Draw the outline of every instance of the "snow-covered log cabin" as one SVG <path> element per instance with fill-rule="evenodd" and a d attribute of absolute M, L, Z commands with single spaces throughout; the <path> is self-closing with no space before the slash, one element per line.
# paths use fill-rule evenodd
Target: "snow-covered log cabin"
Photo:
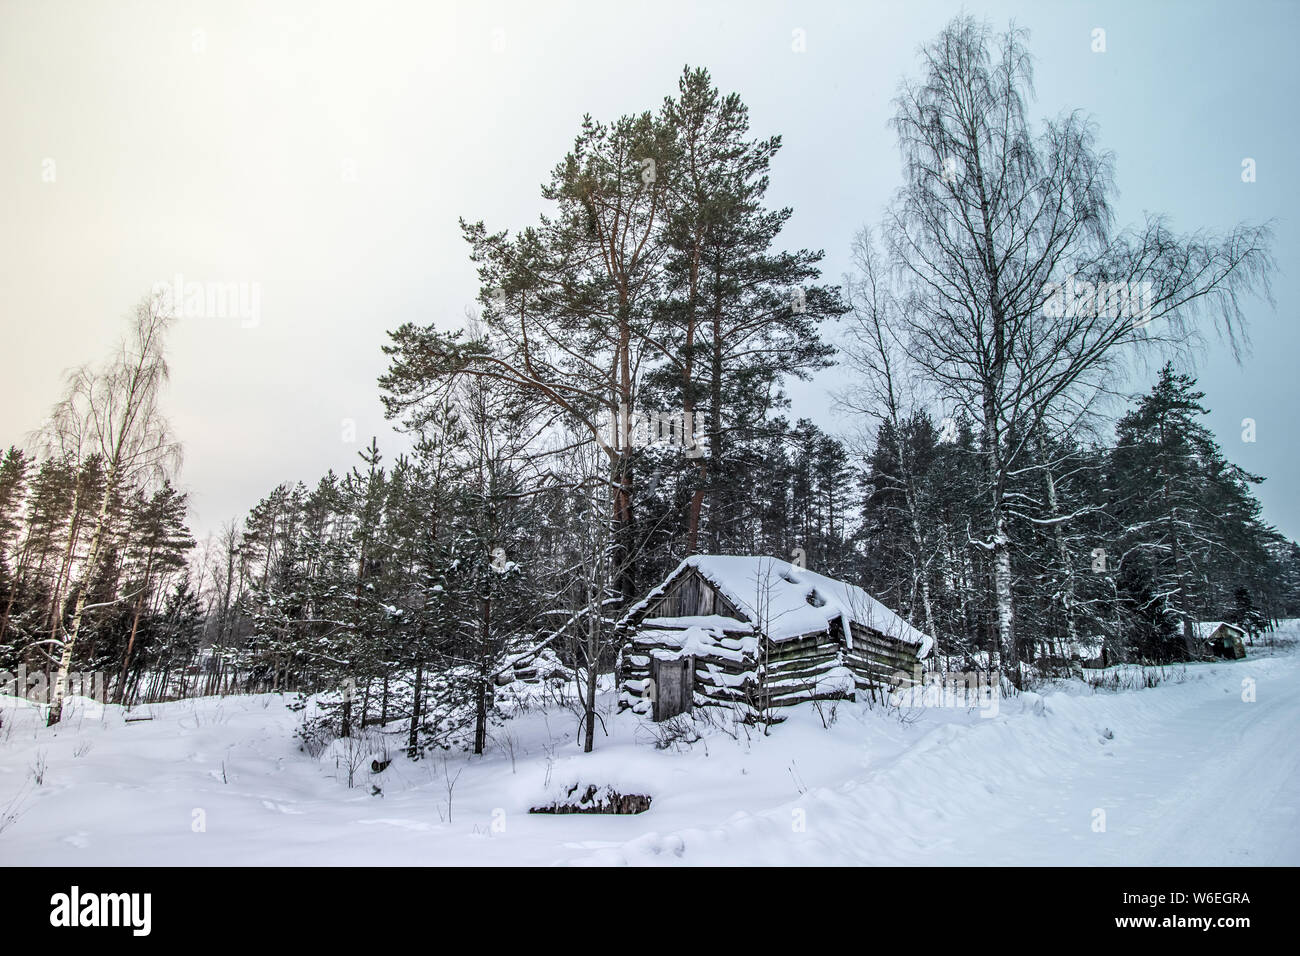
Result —
<path fill-rule="evenodd" d="M 1232 659 L 1246 658 L 1246 653 L 1244 639 L 1246 635 L 1243 629 L 1234 624 L 1218 621 L 1192 623 L 1193 635 L 1199 646 L 1204 648 L 1217 657 Z"/>
<path fill-rule="evenodd" d="M 846 699 L 858 692 L 882 692 L 892 686 L 914 680 L 920 662 L 929 653 L 934 641 L 859 588 L 771 557 L 696 555 L 685 559 L 663 582 L 627 612 L 618 625 L 620 706 L 660 721 L 698 706 L 727 706 L 749 719 L 774 708 L 816 699 Z"/>

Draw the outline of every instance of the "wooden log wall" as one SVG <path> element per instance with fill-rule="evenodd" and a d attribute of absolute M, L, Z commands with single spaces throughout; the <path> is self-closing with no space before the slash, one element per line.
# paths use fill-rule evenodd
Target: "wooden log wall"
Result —
<path fill-rule="evenodd" d="M 850 627 L 853 647 L 845 651 L 845 662 L 853 672 L 860 688 L 872 685 L 877 686 L 915 683 L 915 669 L 918 664 L 917 647 L 851 622 Z"/>
<path fill-rule="evenodd" d="M 695 656 L 694 705 L 738 708 L 752 715 L 768 708 L 791 706 L 808 700 L 845 698 L 853 693 L 832 672 L 846 667 L 856 690 L 880 689 L 915 683 L 918 648 L 856 623 L 849 624 L 853 647 L 846 647 L 841 624 L 837 618 L 824 630 L 777 642 L 741 632 L 729 632 L 703 648 L 692 648 Z M 657 648 L 670 649 L 674 642 L 666 635 L 681 629 L 663 626 L 642 627 L 645 618 L 691 617 L 714 614 L 742 619 L 737 610 L 696 571 L 684 574 L 668 591 L 625 625 L 619 664 L 620 708 L 651 716 L 652 706 L 645 696 L 652 652 Z"/>

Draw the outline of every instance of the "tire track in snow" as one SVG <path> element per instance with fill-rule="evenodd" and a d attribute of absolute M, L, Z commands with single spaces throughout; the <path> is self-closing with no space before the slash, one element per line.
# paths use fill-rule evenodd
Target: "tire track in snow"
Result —
<path fill-rule="evenodd" d="M 939 724 L 896 758 L 835 789 L 814 789 L 795 802 L 755 814 L 739 814 L 718 826 L 648 834 L 573 862 L 653 864 L 839 863 L 995 865 L 1268 865 L 1300 863 L 1300 752 L 1295 744 L 1300 727 L 1300 660 L 1291 655 L 1187 668 L 1187 682 L 1115 694 L 1026 696 L 1003 707 L 1011 712 L 987 721 Z M 1241 700 L 1241 680 L 1256 679 L 1256 702 Z M 804 831 L 791 826 L 791 816 L 800 809 L 807 814 Z M 1106 812 L 1104 831 L 1093 829 L 1097 809 Z"/>

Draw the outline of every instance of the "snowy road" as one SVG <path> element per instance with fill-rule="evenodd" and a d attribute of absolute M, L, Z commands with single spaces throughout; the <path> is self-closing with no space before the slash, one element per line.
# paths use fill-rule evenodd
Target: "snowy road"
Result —
<path fill-rule="evenodd" d="M 1300 865 L 1300 655 L 1262 650 L 1247 660 L 1172 668 L 1158 688 L 1097 693 L 1077 682 L 1004 701 L 991 720 L 965 709 L 926 709 L 903 716 L 842 705 L 835 720 L 804 707 L 765 738 L 715 733 L 683 749 L 656 749 L 648 727 L 629 714 L 608 717 L 611 733 L 590 756 L 578 752 L 568 712 L 532 710 L 495 731 L 493 751 L 481 758 L 458 754 L 410 762 L 398 753 L 390 769 L 350 790 L 336 760 L 308 758 L 292 738 L 297 716 L 277 697 L 208 699 L 140 708 L 129 725 L 118 708 L 85 709 L 54 732 L 42 727 L 37 709 L 8 702 L 0 735 L 0 817 L 11 807 L 14 818 L 0 833 L 0 864 L 556 864 L 877 864 Z M 544 789 L 567 779 L 607 782 L 655 796 L 650 812 L 626 817 L 529 815 Z"/>
<path fill-rule="evenodd" d="M 666 848 L 682 847 L 680 856 L 743 863 L 771 862 L 984 865 L 1300 865 L 1300 658 L 1288 656 L 1171 669 L 1168 683 L 1156 689 L 1083 696 L 1058 693 L 1026 701 L 987 723 L 958 721 L 932 729 L 895 759 L 838 787 L 813 790 L 795 805 L 804 809 L 803 830 L 789 835 L 785 814 L 745 815 L 721 828 L 680 832 L 599 854 L 592 862 L 649 862 L 644 850 L 663 860 Z"/>
<path fill-rule="evenodd" d="M 1098 747 L 1098 752 L 1079 761 L 1052 779 L 1002 792 L 1020 811 L 997 830 L 992 842 L 1007 848 L 1016 863 L 1108 865 L 1300 865 L 1300 670 L 1292 657 L 1272 668 L 1219 665 L 1202 693 L 1180 694 L 1170 688 L 1171 705 L 1148 710 L 1151 719 Z M 1096 809 L 1105 810 L 1105 832 L 1094 832 L 1091 825 Z M 1255 702 L 1243 701 L 1243 679 L 1254 679 Z M 981 850 L 965 862 L 990 862 Z M 1078 822 L 1087 820 L 1091 826 L 1082 833 Z"/>

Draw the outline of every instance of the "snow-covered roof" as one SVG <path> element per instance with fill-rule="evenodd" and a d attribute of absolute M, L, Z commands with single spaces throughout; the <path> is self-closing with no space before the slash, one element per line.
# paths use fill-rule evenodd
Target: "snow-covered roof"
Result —
<path fill-rule="evenodd" d="M 676 629 L 695 627 L 721 632 L 736 631 L 751 631 L 750 623 L 715 614 L 691 616 L 647 618 L 641 622 L 643 626 Z"/>
<path fill-rule="evenodd" d="M 665 593 L 671 583 L 688 568 L 695 568 L 753 624 L 760 626 L 771 640 L 781 641 L 824 629 L 838 619 L 851 647 L 850 621 L 919 648 L 918 656 L 924 657 L 934 644 L 932 638 L 916 629 L 861 588 L 768 556 L 694 555 L 685 559 L 664 582 L 625 614 L 624 622 Z"/>
<path fill-rule="evenodd" d="M 1196 639 L 1203 640 L 1209 639 L 1218 629 L 1225 626 L 1237 631 L 1244 635 L 1244 630 L 1238 626 L 1227 622 L 1217 621 L 1207 621 L 1205 622 L 1196 622 L 1192 624 L 1193 633 Z"/>

